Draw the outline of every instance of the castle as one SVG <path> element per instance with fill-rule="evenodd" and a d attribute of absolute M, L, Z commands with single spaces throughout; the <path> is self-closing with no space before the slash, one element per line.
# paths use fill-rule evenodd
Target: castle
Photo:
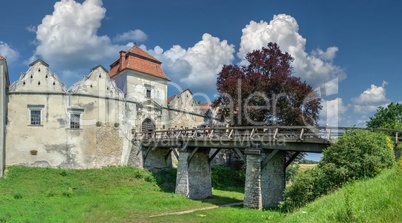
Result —
<path fill-rule="evenodd" d="M 21 74 L 18 80 L 10 85 L 6 59 L 0 56 L 0 169 L 0 177 L 4 170 L 5 166 L 18 165 L 64 168 L 96 168 L 112 165 L 131 165 L 141 167 L 145 166 L 140 152 L 132 143 L 133 135 L 138 132 L 163 130 L 175 127 L 191 128 L 204 124 L 211 124 L 213 120 L 211 109 L 205 105 L 199 105 L 192 96 L 192 92 L 187 89 L 176 95 L 168 97 L 168 85 L 169 79 L 163 71 L 161 62 L 135 45 L 129 51 L 121 51 L 118 59 L 111 64 L 109 71 L 101 66 L 93 67 L 89 74 L 69 88 L 59 80 L 56 74 L 52 73 L 47 63 L 41 60 L 37 60 L 31 63 L 27 72 Z"/>

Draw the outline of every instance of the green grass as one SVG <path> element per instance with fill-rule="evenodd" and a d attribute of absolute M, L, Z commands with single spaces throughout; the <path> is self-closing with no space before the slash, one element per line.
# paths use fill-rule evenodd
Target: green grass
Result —
<path fill-rule="evenodd" d="M 380 222 L 388 223 L 393 222 L 402 222 L 402 173 L 395 168 L 383 172 L 375 178 L 357 182 L 347 185 L 341 189 L 327 196 L 321 198 L 294 213 L 287 216 L 283 222 L 371 222 L 375 223 Z"/>
<path fill-rule="evenodd" d="M 232 223 L 239 222 L 352 222 L 402 222 L 402 174 L 395 169 L 385 171 L 374 179 L 357 182 L 342 189 L 332 194 L 321 198 L 295 213 L 286 214 L 273 210 L 262 211 L 242 208 L 242 206 L 226 207 L 200 211 L 179 215 L 171 215 L 155 217 L 150 216 L 215 206 L 221 204 L 241 202 L 244 196 L 241 188 L 219 183 L 219 189 L 213 189 L 213 197 L 202 201 L 196 201 L 174 194 L 175 171 L 161 172 L 155 175 L 147 171 L 131 167 L 110 167 L 101 169 L 75 170 L 68 170 L 14 166 L 9 168 L 4 178 L 0 180 L 0 222 L 224 222 Z M 214 170 L 220 176 L 224 176 L 223 170 Z"/>
<path fill-rule="evenodd" d="M 0 180 L 0 222 L 141 222 L 150 215 L 159 213 L 186 210 L 190 207 L 196 208 L 209 206 L 212 204 L 190 200 L 178 195 L 161 191 L 161 190 L 152 174 L 146 171 L 128 167 L 111 167 L 95 170 L 66 170 L 43 168 L 32 168 L 15 166 L 9 168 L 5 178 Z"/>

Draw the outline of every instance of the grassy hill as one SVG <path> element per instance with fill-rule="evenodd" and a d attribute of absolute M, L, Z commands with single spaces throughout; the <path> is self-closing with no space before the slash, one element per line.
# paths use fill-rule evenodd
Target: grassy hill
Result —
<path fill-rule="evenodd" d="M 402 222 L 402 172 L 394 168 L 383 172 L 375 178 L 357 182 L 350 184 L 331 194 L 323 197 L 310 204 L 296 212 L 287 216 L 283 222 L 371 222 L 375 223 L 382 222 Z"/>
<path fill-rule="evenodd" d="M 347 187 L 331 195 L 324 197 L 293 214 L 285 214 L 275 210 L 260 211 L 256 210 L 245 209 L 241 206 L 215 208 L 220 204 L 238 202 L 243 199 L 243 194 L 239 188 L 220 187 L 213 190 L 214 197 L 203 201 L 194 201 L 173 193 L 174 172 L 166 172 L 155 176 L 149 172 L 131 167 L 111 167 L 94 170 L 67 170 L 43 168 L 32 168 L 15 166 L 8 168 L 5 178 L 0 179 L 0 222 L 231 222 L 332 222 L 336 221 L 350 222 L 354 220 L 361 222 L 400 222 L 402 217 L 402 174 L 394 170 L 386 171 L 376 178 L 371 180 L 363 181 Z M 174 212 L 194 210 L 188 214 L 175 215 Z"/>

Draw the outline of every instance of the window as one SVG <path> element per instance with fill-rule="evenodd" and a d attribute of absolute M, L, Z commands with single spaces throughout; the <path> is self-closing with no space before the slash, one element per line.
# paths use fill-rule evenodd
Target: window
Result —
<path fill-rule="evenodd" d="M 78 129 L 80 128 L 80 124 L 81 114 L 70 114 L 70 128 L 73 129 Z"/>
<path fill-rule="evenodd" d="M 31 116 L 30 120 L 30 124 L 33 125 L 41 125 L 41 110 L 31 110 L 30 113 L 31 113 L 30 116 Z"/>
<path fill-rule="evenodd" d="M 28 105 L 29 117 L 29 122 L 28 120 L 29 125 L 34 126 L 41 126 L 42 124 L 42 109 L 45 107 L 42 105 Z"/>
<path fill-rule="evenodd" d="M 152 91 L 154 88 L 154 86 L 147 84 L 144 85 L 144 86 L 146 90 L 145 95 L 145 97 L 149 99 L 150 98 L 152 97 Z"/>
<path fill-rule="evenodd" d="M 151 98 L 151 89 L 146 89 L 146 98 Z"/>
<path fill-rule="evenodd" d="M 81 116 L 84 110 L 82 109 L 73 109 L 69 111 L 70 115 L 70 129 L 80 129 L 81 127 Z"/>

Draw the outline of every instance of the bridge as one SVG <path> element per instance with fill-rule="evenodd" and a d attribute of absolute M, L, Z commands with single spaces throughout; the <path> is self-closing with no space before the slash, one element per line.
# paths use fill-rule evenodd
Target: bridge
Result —
<path fill-rule="evenodd" d="M 305 126 L 247 126 L 245 127 L 216 127 L 185 129 L 172 129 L 134 134 L 133 146 L 137 146 L 137 151 L 142 152 L 144 167 L 150 169 L 171 168 L 171 164 L 167 160 L 173 155 L 178 159 L 176 186 L 175 192 L 192 199 L 204 199 L 212 196 L 211 172 L 210 161 L 223 149 L 231 149 L 246 163 L 246 177 L 244 201 L 244 207 L 261 209 L 267 207 L 277 207 L 282 198 L 285 187 L 285 171 L 287 166 L 302 152 L 320 153 L 347 130 L 358 128 L 335 127 Z M 394 136 L 395 144 L 399 142 L 402 131 L 383 129 L 365 129 L 372 131 L 381 131 L 390 133 Z M 292 156 L 286 156 L 286 151 L 293 151 Z"/>

